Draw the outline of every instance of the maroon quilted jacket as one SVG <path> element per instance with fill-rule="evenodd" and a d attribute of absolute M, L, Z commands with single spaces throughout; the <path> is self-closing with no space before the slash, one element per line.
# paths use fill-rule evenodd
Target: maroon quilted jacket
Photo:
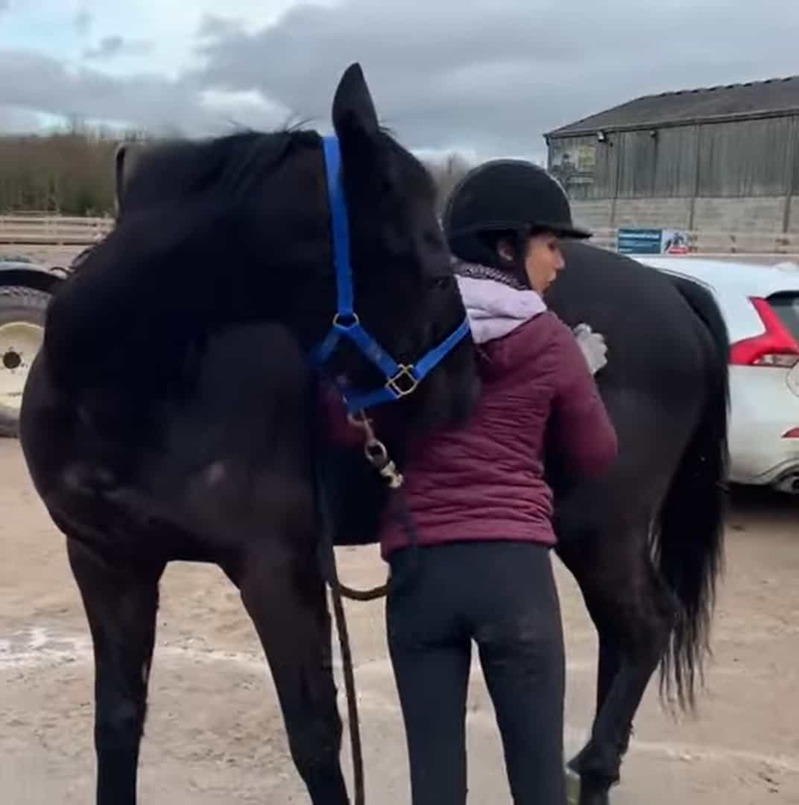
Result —
<path fill-rule="evenodd" d="M 543 477 L 543 447 L 546 433 L 548 448 L 558 452 L 567 469 L 577 476 L 594 476 L 607 470 L 617 454 L 616 435 L 572 331 L 550 311 L 540 312 L 502 336 L 478 344 L 479 364 L 484 387 L 476 410 L 466 427 L 436 433 L 409 444 L 405 464 L 405 500 L 415 521 L 419 545 L 471 540 L 533 541 L 550 545 L 556 543 L 552 527 L 552 495 Z M 379 533 L 383 557 L 408 544 L 406 532 L 387 510 Z M 336 440 L 349 440 L 355 431 L 346 432 L 341 411 L 331 407 L 331 430 Z"/>

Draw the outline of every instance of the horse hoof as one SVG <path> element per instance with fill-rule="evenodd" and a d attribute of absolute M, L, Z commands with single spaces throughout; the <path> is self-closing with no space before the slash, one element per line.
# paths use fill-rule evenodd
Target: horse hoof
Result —
<path fill-rule="evenodd" d="M 566 767 L 565 771 L 566 791 L 567 795 L 566 799 L 567 805 L 580 805 L 581 784 L 579 775 L 575 772 L 569 763 Z"/>
<path fill-rule="evenodd" d="M 579 775 L 572 768 L 571 764 L 567 764 L 564 771 L 566 787 L 566 805 L 610 805 L 610 799 L 609 790 L 590 779 L 584 784 Z"/>
<path fill-rule="evenodd" d="M 589 790 L 584 786 L 580 786 L 580 792 L 579 799 L 576 801 L 577 805 L 610 805 L 610 801 L 609 792 L 606 790 Z"/>

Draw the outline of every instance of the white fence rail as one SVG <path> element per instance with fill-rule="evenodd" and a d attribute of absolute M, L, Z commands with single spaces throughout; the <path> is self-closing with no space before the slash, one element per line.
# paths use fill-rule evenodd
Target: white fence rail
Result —
<path fill-rule="evenodd" d="M 109 232 L 115 222 L 110 218 L 22 215 L 14 216 L 0 216 L 0 244 L 13 245 L 89 245 Z"/>
<path fill-rule="evenodd" d="M 101 218 L 54 216 L 34 214 L 0 216 L 0 245 L 50 245 L 79 246 L 91 244 L 108 233 L 115 223 L 111 217 Z M 751 255 L 774 255 L 799 256 L 799 233 L 776 233 L 756 231 L 721 232 L 705 231 L 687 232 L 691 252 L 700 254 Z M 612 250 L 616 249 L 617 229 L 596 229 L 593 243 Z"/>

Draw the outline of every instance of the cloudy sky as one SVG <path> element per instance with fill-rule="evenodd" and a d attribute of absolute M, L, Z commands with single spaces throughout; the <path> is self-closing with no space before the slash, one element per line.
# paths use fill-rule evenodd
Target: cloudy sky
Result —
<path fill-rule="evenodd" d="M 409 0 L 325 0 L 313 3 L 275 0 L 0 0 L 0 131 L 23 131 L 46 127 L 71 116 L 92 122 L 196 135 L 229 131 L 236 123 L 260 128 L 304 119 L 323 129 L 328 126 L 330 98 L 341 71 L 353 60 L 362 62 L 384 122 L 410 147 L 425 150 L 458 150 L 477 156 L 508 154 L 540 157 L 544 151 L 543 132 L 641 94 L 790 75 L 798 72 L 796 33 L 799 29 L 799 3 L 795 0 L 570 0 Z"/>

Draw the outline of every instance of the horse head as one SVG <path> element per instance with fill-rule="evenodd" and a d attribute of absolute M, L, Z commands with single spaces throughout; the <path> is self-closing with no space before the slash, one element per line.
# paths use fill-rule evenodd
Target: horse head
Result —
<path fill-rule="evenodd" d="M 115 161 L 118 228 L 124 229 L 149 216 L 153 227 L 177 229 L 177 219 L 183 219 L 184 242 L 177 244 L 169 271 L 190 274 L 194 300 L 204 292 L 209 295 L 205 308 L 214 319 L 269 319 L 281 321 L 292 331 L 309 354 L 336 328 L 340 337 L 323 362 L 327 373 L 367 405 L 396 401 L 405 424 L 422 428 L 456 423 L 470 412 L 477 395 L 477 376 L 462 303 L 435 208 L 436 187 L 426 167 L 379 125 L 376 109 L 360 66 L 354 63 L 342 75 L 332 103 L 333 138 L 321 138 L 315 131 L 287 130 L 267 135 L 247 131 L 199 142 L 177 141 L 118 148 Z M 350 287 L 351 310 L 341 311 L 341 291 L 345 273 Z M 362 339 L 354 338 L 354 330 L 339 326 L 357 323 Z M 180 265 L 191 252 L 192 269 Z"/>
<path fill-rule="evenodd" d="M 364 329 L 403 367 L 413 367 L 450 337 L 465 320 L 465 311 L 452 271 L 449 253 L 436 213 L 436 189 L 432 177 L 422 163 L 380 127 L 373 99 L 359 64 L 353 64 L 343 73 L 332 103 L 332 119 L 341 154 L 343 188 L 346 199 L 354 293 L 354 309 Z M 411 423 L 425 426 L 461 420 L 471 409 L 477 394 L 477 377 L 473 360 L 471 339 L 467 336 L 451 348 L 419 386 L 400 378 L 401 404 L 407 406 Z M 339 367 L 354 386 L 372 388 L 386 383 L 385 374 L 351 349 L 342 353 Z"/>

